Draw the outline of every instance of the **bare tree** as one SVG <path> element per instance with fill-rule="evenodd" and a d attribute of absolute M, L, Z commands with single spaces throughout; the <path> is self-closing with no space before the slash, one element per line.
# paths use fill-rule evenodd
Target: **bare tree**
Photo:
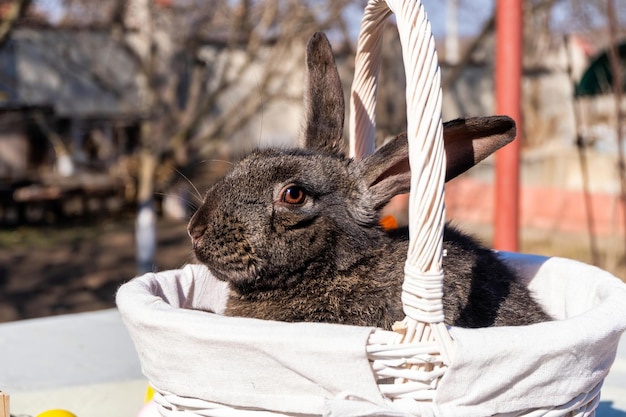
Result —
<path fill-rule="evenodd" d="M 607 0 L 606 9 L 606 15 L 608 20 L 609 36 L 609 42 L 608 51 L 609 63 L 613 81 L 613 91 L 615 107 L 616 121 L 616 130 L 618 161 L 618 168 L 623 214 L 624 228 L 624 239 L 626 239 L 626 161 L 624 153 L 624 117 L 625 113 L 622 105 L 624 72 L 626 68 L 623 68 L 620 58 L 618 44 L 619 24 L 616 3 L 614 0 Z M 626 254 L 621 261 L 626 263 Z"/>
<path fill-rule="evenodd" d="M 159 168 L 168 160 L 179 169 L 193 163 L 210 143 L 228 140 L 271 101 L 286 98 L 294 54 L 299 53 L 307 38 L 315 29 L 332 31 L 337 42 L 347 43 L 347 29 L 342 15 L 351 0 L 310 2 L 270 0 L 241 0 L 236 2 L 221 0 L 65 0 L 65 14 L 61 20 L 64 25 L 83 25 L 105 27 L 134 58 L 138 67 L 145 117 L 141 124 L 137 201 L 138 205 L 137 242 L 139 271 L 143 272 L 153 268 L 155 232 L 155 179 Z M 243 94 L 234 88 L 253 72 L 256 86 Z M 212 45 L 220 52 L 207 57 L 206 44 Z M 299 99 L 299 94 L 294 94 L 293 99 Z"/>
<path fill-rule="evenodd" d="M 30 6 L 31 0 L 11 0 L 1 2 L 0 5 L 3 9 L 2 17 L 0 21 L 0 46 L 4 45 L 16 23 L 25 15 Z"/>

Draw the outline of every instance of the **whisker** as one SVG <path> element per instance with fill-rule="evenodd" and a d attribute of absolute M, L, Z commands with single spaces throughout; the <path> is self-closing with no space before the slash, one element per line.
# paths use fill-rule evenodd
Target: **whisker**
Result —
<path fill-rule="evenodd" d="M 185 198 L 174 194 L 165 193 L 161 192 L 155 192 L 154 194 L 159 196 L 166 197 L 173 197 L 178 200 L 184 202 L 186 206 L 192 210 L 194 213 L 198 208 L 198 206 L 197 206 L 192 202 Z"/>
<path fill-rule="evenodd" d="M 184 260 L 182 265 L 178 268 L 180 269 L 182 269 L 187 265 L 194 264 L 198 264 L 198 262 L 192 250 L 190 250 L 187 255 L 185 260 Z"/>
<path fill-rule="evenodd" d="M 175 168 L 175 171 L 187 181 L 191 186 L 195 192 L 200 202 L 203 200 L 202 196 L 198 189 L 197 188 L 189 178 L 183 174 L 180 170 Z"/>
<path fill-rule="evenodd" d="M 264 116 L 265 114 L 263 105 L 261 105 L 260 112 L 260 119 L 258 137 L 258 142 L 261 143 L 262 139 L 263 132 Z"/>
<path fill-rule="evenodd" d="M 218 159 L 212 159 L 208 160 L 205 160 L 200 162 L 216 162 L 229 164 L 230 166 L 234 166 L 234 163 L 230 161 L 226 160 Z"/>

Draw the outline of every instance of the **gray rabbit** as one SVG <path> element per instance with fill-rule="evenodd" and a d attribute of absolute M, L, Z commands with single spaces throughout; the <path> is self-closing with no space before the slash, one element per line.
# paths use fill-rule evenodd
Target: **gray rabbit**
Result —
<path fill-rule="evenodd" d="M 283 321 L 317 321 L 389 328 L 404 317 L 400 296 L 409 239 L 407 229 L 385 230 L 379 224 L 380 210 L 396 195 L 409 192 L 408 145 L 405 134 L 396 137 L 370 156 L 360 161 L 347 158 L 343 153 L 344 99 L 330 44 L 322 33 L 315 33 L 307 46 L 307 79 L 305 97 L 306 124 L 303 130 L 305 149 L 263 149 L 254 152 L 236 164 L 230 172 L 210 189 L 188 226 L 196 257 L 218 278 L 228 282 L 231 290 L 225 314 Z M 466 327 L 478 327 L 531 324 L 551 319 L 494 252 L 452 227 L 446 226 L 444 234 L 444 311 L 446 324 Z M 444 140 L 447 156 L 446 180 L 451 179 L 514 138 L 515 123 L 505 116 L 452 121 L 444 125 Z"/>

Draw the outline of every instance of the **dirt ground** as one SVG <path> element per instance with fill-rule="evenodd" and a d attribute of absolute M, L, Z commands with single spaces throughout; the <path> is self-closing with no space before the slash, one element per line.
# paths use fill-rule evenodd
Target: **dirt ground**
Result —
<path fill-rule="evenodd" d="M 0 322 L 101 309 L 114 307 L 114 296 L 118 287 L 136 275 L 134 240 L 134 222 L 130 215 L 113 218 L 95 219 L 59 226 L 27 226 L 0 229 Z M 158 241 L 155 271 L 179 268 L 193 260 L 184 222 L 160 220 L 158 227 Z M 548 231 L 524 231 L 521 252 L 567 257 L 589 262 L 588 238 L 584 236 L 556 236 Z M 601 241 L 602 267 L 621 277 L 626 277 L 626 270 L 621 262 L 623 242 Z M 480 237 L 487 245 L 491 238 L 490 228 L 482 226 L 459 225 L 464 229 Z"/>
<path fill-rule="evenodd" d="M 130 216 L 120 216 L 110 219 L 94 219 L 70 225 L 56 226 L 28 226 L 0 229 L 0 322 L 109 308 L 114 306 L 114 296 L 118 287 L 136 275 L 134 224 Z M 158 244 L 155 271 L 178 268 L 192 260 L 189 241 L 184 222 L 161 220 L 158 227 Z"/>

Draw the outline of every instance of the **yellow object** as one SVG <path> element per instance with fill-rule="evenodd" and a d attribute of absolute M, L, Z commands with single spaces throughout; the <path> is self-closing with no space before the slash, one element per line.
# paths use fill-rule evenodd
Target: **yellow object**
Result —
<path fill-rule="evenodd" d="M 37 417 L 77 417 L 76 415 L 66 410 L 60 409 L 54 409 L 52 410 L 48 410 L 41 413 L 36 416 Z"/>
<path fill-rule="evenodd" d="M 154 395 L 154 389 L 149 385 L 148 384 L 147 388 L 144 402 L 146 403 L 152 400 Z"/>

